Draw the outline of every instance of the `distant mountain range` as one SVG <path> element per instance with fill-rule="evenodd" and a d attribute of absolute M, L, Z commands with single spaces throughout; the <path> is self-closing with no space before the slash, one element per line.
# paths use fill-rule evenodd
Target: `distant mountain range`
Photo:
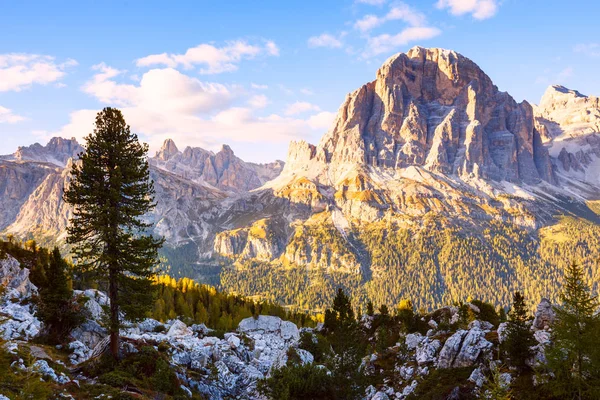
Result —
<path fill-rule="evenodd" d="M 577 256 L 563 244 L 575 239 L 575 235 L 560 236 L 570 229 L 590 233 L 582 238 L 588 259 L 600 246 L 600 236 L 592 234 L 600 222 L 600 100 L 560 86 L 550 86 L 538 105 L 517 102 L 507 93 L 499 91 L 488 76 L 472 61 L 454 51 L 416 47 L 388 59 L 377 72 L 376 79 L 346 96 L 333 125 L 316 146 L 305 142 L 291 142 L 287 160 L 258 165 L 242 161 L 226 145 L 217 153 L 189 146 L 182 151 L 169 139 L 150 161 L 159 206 L 151 216 L 157 233 L 168 239 L 164 254 L 175 271 L 219 282 L 227 289 L 311 307 L 328 301 L 333 287 L 340 284 L 351 288 L 359 298 L 376 298 L 389 303 L 427 291 L 431 305 L 448 303 L 464 294 L 478 292 L 486 300 L 506 302 L 511 291 L 527 282 L 536 301 L 559 278 L 562 265 L 555 260 Z M 35 144 L 0 158 L 0 232 L 47 241 L 62 241 L 70 211 L 61 198 L 64 185 L 68 185 L 68 165 L 83 148 L 73 139 L 54 138 L 45 146 Z M 599 273 L 595 266 L 590 268 L 590 276 Z"/>

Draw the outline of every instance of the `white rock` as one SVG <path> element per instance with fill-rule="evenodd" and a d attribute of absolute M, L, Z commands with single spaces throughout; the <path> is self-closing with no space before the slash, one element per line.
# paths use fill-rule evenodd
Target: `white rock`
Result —
<path fill-rule="evenodd" d="M 53 381 L 59 384 L 64 384 L 70 381 L 70 380 L 64 373 L 58 374 L 50 367 L 46 360 L 38 360 L 32 365 L 31 370 L 40 374 L 44 377 L 48 377 Z"/>
<path fill-rule="evenodd" d="M 234 347 L 234 349 L 239 347 L 241 343 L 241 341 L 239 337 L 234 335 L 230 335 L 227 339 L 228 342 L 233 349 Z"/>
<path fill-rule="evenodd" d="M 486 381 L 487 380 L 485 376 L 482 372 L 480 368 L 475 368 L 477 369 L 474 369 L 470 376 L 468 380 L 474 383 L 478 387 L 482 387 L 483 385 Z"/>
<path fill-rule="evenodd" d="M 420 342 L 424 340 L 424 337 L 419 333 L 412 333 L 407 335 L 406 336 L 405 341 L 406 345 L 409 350 L 415 350 L 419 344 Z"/>
<path fill-rule="evenodd" d="M 434 361 L 437 353 L 441 346 L 440 340 L 432 340 L 429 338 L 425 338 L 418 346 L 416 350 L 416 360 L 419 365 L 430 363 Z"/>
<path fill-rule="evenodd" d="M 378 392 L 370 399 L 373 400 L 389 400 L 389 398 L 387 394 L 383 392 Z"/>
<path fill-rule="evenodd" d="M 171 325 L 171 326 L 169 330 L 166 335 L 169 338 L 186 336 L 190 336 L 194 333 L 187 326 L 186 324 L 181 321 L 177 320 Z"/>

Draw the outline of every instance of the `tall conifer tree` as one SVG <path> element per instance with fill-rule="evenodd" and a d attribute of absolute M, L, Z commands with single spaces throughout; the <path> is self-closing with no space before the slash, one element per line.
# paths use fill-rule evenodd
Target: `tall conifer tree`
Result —
<path fill-rule="evenodd" d="M 561 305 L 555 308 L 556 320 L 552 328 L 552 347 L 547 351 L 548 366 L 555 377 L 551 382 L 551 387 L 555 395 L 560 398 L 579 399 L 600 399 L 600 361 L 598 357 L 598 333 L 599 317 L 596 313 L 598 306 L 597 298 L 591 294 L 590 288 L 586 283 L 582 266 L 574 262 L 566 269 L 563 287 L 563 291 L 560 296 Z"/>
<path fill-rule="evenodd" d="M 76 267 L 85 272 L 92 273 L 99 281 L 107 283 L 110 301 L 110 349 L 113 357 L 118 358 L 119 341 L 120 313 L 131 320 L 141 319 L 153 304 L 152 276 L 154 267 L 158 262 L 158 250 L 163 242 L 146 233 L 151 226 L 142 217 L 154 208 L 154 188 L 149 176 L 149 167 L 147 159 L 148 145 L 139 143 L 137 135 L 132 134 L 120 111 L 113 108 L 105 108 L 96 116 L 94 132 L 86 137 L 85 152 L 80 155 L 80 161 L 72 165 L 72 181 L 65 193 L 65 201 L 75 207 L 68 229 L 68 243 L 73 245 L 73 252 L 78 261 Z"/>
<path fill-rule="evenodd" d="M 509 313 L 509 319 L 507 327 L 507 335 L 504 347 L 506 353 L 510 360 L 511 365 L 522 371 L 528 368 L 526 362 L 533 354 L 531 347 L 537 344 L 528 324 L 528 320 L 527 309 L 525 303 L 525 299 L 521 292 L 518 291 L 513 294 L 513 305 Z"/>

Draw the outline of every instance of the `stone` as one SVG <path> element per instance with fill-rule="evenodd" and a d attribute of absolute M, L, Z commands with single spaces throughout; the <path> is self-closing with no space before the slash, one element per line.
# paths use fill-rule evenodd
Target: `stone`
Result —
<path fill-rule="evenodd" d="M 489 331 L 493 329 L 494 325 L 487 321 L 483 321 L 475 320 L 469 323 L 468 326 L 469 329 L 476 328 L 478 328 L 485 331 Z"/>
<path fill-rule="evenodd" d="M 383 392 L 378 392 L 370 399 L 373 400 L 389 400 L 389 398 L 387 394 Z"/>
<path fill-rule="evenodd" d="M 64 373 L 57 374 L 52 367 L 51 368 L 46 360 L 38 360 L 31 366 L 30 370 L 38 373 L 44 377 L 50 379 L 55 382 L 62 385 L 71 381 Z"/>
<path fill-rule="evenodd" d="M 536 309 L 534 319 L 532 326 L 534 330 L 538 330 L 547 329 L 554 323 L 555 317 L 555 312 L 552 305 L 548 299 L 543 298 L 540 302 Z"/>
<path fill-rule="evenodd" d="M 406 334 L 405 343 L 406 345 L 409 350 L 415 350 L 420 343 L 424 340 L 424 338 L 421 334 L 417 333 L 412 333 L 407 335 Z"/>
<path fill-rule="evenodd" d="M 466 367 L 474 365 L 481 353 L 486 351 L 492 348 L 492 343 L 491 343 L 485 339 L 485 332 L 478 328 L 473 328 L 466 334 L 462 343 L 460 351 L 454 360 L 453 367 Z"/>
<path fill-rule="evenodd" d="M 0 286 L 4 286 L 9 294 L 8 298 L 17 299 L 28 298 L 33 294 L 37 293 L 37 288 L 30 282 L 29 277 L 30 270 L 26 268 L 22 268 L 17 260 L 8 254 L 5 259 L 0 259 Z"/>
<path fill-rule="evenodd" d="M 72 364 L 76 365 L 88 360 L 92 354 L 92 350 L 86 346 L 81 342 L 77 340 L 69 343 L 68 347 L 71 351 L 69 358 Z"/>
<path fill-rule="evenodd" d="M 431 340 L 430 338 L 426 338 L 426 339 L 419 343 L 416 349 L 416 353 L 415 355 L 417 363 L 420 365 L 431 363 L 436 359 L 436 355 L 441 346 L 440 340 Z"/>
<path fill-rule="evenodd" d="M 93 348 L 104 338 L 108 335 L 107 330 L 99 325 L 96 321 L 92 320 L 87 320 L 82 324 L 71 332 L 71 338 L 82 343 L 89 348 Z"/>
<path fill-rule="evenodd" d="M 443 369 L 447 368 L 451 368 L 455 359 L 460 351 L 463 338 L 467 335 L 467 331 L 463 330 L 459 330 L 447 339 L 442 348 L 439 355 L 438 360 L 438 367 Z"/>
<path fill-rule="evenodd" d="M 193 334 L 192 330 L 188 328 L 186 324 L 181 321 L 177 320 L 171 325 L 171 326 L 169 330 L 166 335 L 168 338 L 186 336 L 191 335 Z"/>
<path fill-rule="evenodd" d="M 487 380 L 487 379 L 483 373 L 480 368 L 475 368 L 468 379 L 469 381 L 474 383 L 477 387 L 481 388 Z"/>

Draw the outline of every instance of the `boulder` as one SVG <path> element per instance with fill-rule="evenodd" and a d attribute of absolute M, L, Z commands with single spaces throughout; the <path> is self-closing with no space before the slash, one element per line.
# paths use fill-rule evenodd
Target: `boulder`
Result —
<path fill-rule="evenodd" d="M 94 348 L 102 339 L 106 337 L 108 333 L 106 329 L 100 326 L 96 321 L 92 320 L 87 320 L 81 325 L 75 329 L 71 333 L 71 337 L 77 341 L 83 343 L 86 347 L 90 348 Z"/>
<path fill-rule="evenodd" d="M 543 298 L 539 304 L 536 309 L 534 320 L 532 326 L 534 330 L 538 330 L 547 329 L 554 323 L 555 317 L 555 313 L 552 305 L 548 299 Z"/>
<path fill-rule="evenodd" d="M 186 324 L 181 321 L 177 320 L 176 320 L 171 326 L 169 330 L 166 335 L 169 338 L 187 336 L 189 336 L 193 334 L 192 330 L 188 328 Z"/>
<path fill-rule="evenodd" d="M 436 355 L 441 346 L 440 340 L 431 340 L 430 338 L 426 338 L 417 346 L 416 353 L 416 360 L 419 365 L 427 364 L 432 362 L 436 359 Z"/>
<path fill-rule="evenodd" d="M 468 367 L 474 365 L 481 353 L 490 349 L 494 345 L 485 339 L 485 332 L 478 328 L 474 328 L 469 330 L 462 343 L 460 351 L 457 355 L 453 363 L 453 367 Z"/>
<path fill-rule="evenodd" d="M 420 343 L 424 340 L 424 337 L 419 333 L 413 333 L 406 335 L 405 342 L 406 345 L 409 350 L 415 350 Z"/>
<path fill-rule="evenodd" d="M 33 294 L 37 293 L 37 288 L 30 282 L 29 277 L 30 271 L 26 268 L 21 268 L 19 263 L 16 259 L 9 255 L 5 258 L 0 260 L 0 286 L 4 286 L 7 290 L 7 297 L 12 298 L 28 298 Z"/>
<path fill-rule="evenodd" d="M 470 376 L 468 380 L 473 383 L 478 387 L 482 387 L 487 380 L 485 376 L 481 370 L 481 368 L 477 368 L 475 369 L 474 369 Z"/>

